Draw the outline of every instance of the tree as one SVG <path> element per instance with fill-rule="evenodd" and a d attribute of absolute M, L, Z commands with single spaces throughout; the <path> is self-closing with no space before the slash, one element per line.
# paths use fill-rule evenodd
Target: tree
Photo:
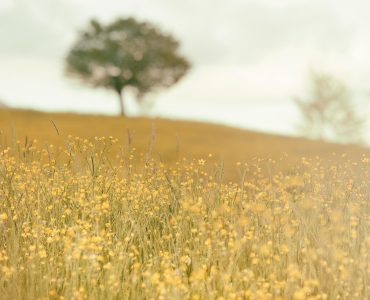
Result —
<path fill-rule="evenodd" d="M 171 86 L 180 80 L 186 73 L 190 67 L 190 63 L 178 53 L 180 43 L 172 36 L 164 33 L 154 26 L 146 22 L 139 22 L 132 18 L 118 19 L 109 25 L 103 25 L 96 20 L 92 20 L 86 30 L 81 32 L 77 41 L 66 56 L 66 73 L 71 75 L 94 87 L 103 87 L 114 91 L 118 95 L 121 115 L 125 115 L 123 90 L 128 87 L 135 90 L 139 102 L 146 93 Z"/>
<path fill-rule="evenodd" d="M 310 85 L 309 96 L 305 99 L 297 98 L 295 101 L 299 108 L 303 117 L 301 127 L 301 131 L 311 138 L 322 139 L 345 143 L 360 143 L 364 121 L 358 114 L 355 108 L 351 102 L 351 96 L 349 91 L 345 84 L 331 75 L 322 73 L 312 73 L 310 79 Z"/>

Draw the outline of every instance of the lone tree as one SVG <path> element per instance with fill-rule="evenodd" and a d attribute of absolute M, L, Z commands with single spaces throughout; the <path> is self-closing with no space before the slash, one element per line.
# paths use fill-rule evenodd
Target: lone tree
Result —
<path fill-rule="evenodd" d="M 349 91 L 345 84 L 331 75 L 322 73 L 312 73 L 310 79 L 310 88 L 308 98 L 297 98 L 295 101 L 299 108 L 303 117 L 300 130 L 310 138 L 322 139 L 345 143 L 362 143 L 362 132 L 365 120 L 360 117 L 357 112 L 351 101 L 351 96 Z"/>
<path fill-rule="evenodd" d="M 89 26 L 81 32 L 77 41 L 69 52 L 66 58 L 66 72 L 71 75 L 94 87 L 103 87 L 112 90 L 118 94 L 121 115 L 125 115 L 124 98 L 124 88 L 131 87 L 136 93 L 138 101 L 147 93 L 171 86 L 180 80 L 186 73 L 190 67 L 190 63 L 178 53 L 179 43 L 175 38 L 162 32 L 154 26 L 146 22 L 139 22 L 131 17 L 126 19 L 118 19 L 109 25 L 104 25 L 95 20 L 91 20 Z"/>

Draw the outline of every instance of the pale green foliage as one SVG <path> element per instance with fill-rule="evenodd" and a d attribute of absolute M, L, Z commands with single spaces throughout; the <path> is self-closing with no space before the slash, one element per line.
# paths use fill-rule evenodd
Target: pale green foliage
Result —
<path fill-rule="evenodd" d="M 360 118 L 353 104 L 350 92 L 344 83 L 328 74 L 318 73 L 312 73 L 310 79 L 310 88 L 308 98 L 299 98 L 295 101 L 299 108 L 302 114 L 302 118 L 301 131 L 308 137 L 346 143 L 357 143 L 361 141 L 361 136 L 364 120 Z"/>

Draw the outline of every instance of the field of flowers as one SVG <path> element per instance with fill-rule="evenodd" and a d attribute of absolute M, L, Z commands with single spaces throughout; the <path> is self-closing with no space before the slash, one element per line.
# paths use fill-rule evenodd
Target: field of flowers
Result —
<path fill-rule="evenodd" d="M 115 138 L 83 139 L 69 136 L 63 147 L 49 145 L 38 146 L 36 141 L 17 142 L 11 147 L 0 145 L 0 299 L 313 299 L 370 299 L 370 160 L 364 156 L 353 162 L 344 156 L 334 156 L 332 162 L 301 158 L 301 162 L 288 173 L 274 172 L 275 160 L 261 160 L 251 164 L 237 163 L 240 179 L 236 182 L 224 182 L 221 168 L 206 158 L 197 160 L 180 159 L 175 165 L 168 166 L 147 153 L 143 155 L 128 147 L 121 147 Z"/>

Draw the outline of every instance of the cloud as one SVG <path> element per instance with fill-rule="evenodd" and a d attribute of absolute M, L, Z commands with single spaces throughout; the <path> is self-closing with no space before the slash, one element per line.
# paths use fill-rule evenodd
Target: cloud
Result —
<path fill-rule="evenodd" d="M 69 24 L 71 14 L 68 13 L 68 8 L 57 0 L 50 1 L 44 0 L 38 0 L 37 2 L 24 0 L 15 0 L 13 4 L 6 9 L 0 10 L 0 52 L 3 55 L 10 54 L 13 56 L 17 54 L 25 56 L 36 57 L 54 58 L 61 55 L 66 43 L 70 36 L 68 22 Z"/>
<path fill-rule="evenodd" d="M 124 1 L 112 0 L 108 1 L 86 0 L 40 0 L 36 1 L 17 0 L 13 8 L 0 14 L 0 51 L 28 53 L 30 55 L 61 55 L 74 38 L 76 29 L 83 27 L 88 18 L 95 17 L 108 21 L 115 17 L 132 15 L 152 21 L 179 38 L 182 43 L 183 52 L 189 56 L 195 65 L 234 64 L 257 64 L 273 56 L 292 51 L 299 52 L 304 59 L 318 54 L 327 55 L 340 52 L 349 53 L 358 26 L 355 18 L 357 11 L 353 4 L 350 9 L 344 4 L 333 4 L 331 0 L 321 1 L 298 1 L 286 0 L 282 1 L 270 0 L 201 0 L 190 0 L 186 1 L 174 0 L 128 0 Z M 345 14 L 346 9 L 351 11 L 352 18 Z M 362 9 L 369 5 L 363 4 Z"/>

